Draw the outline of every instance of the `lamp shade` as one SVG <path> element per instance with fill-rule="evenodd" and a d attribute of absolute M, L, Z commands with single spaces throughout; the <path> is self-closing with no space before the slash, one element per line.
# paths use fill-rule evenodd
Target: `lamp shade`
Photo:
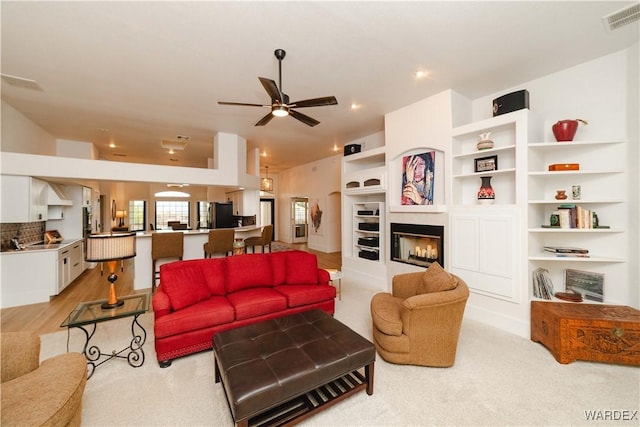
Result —
<path fill-rule="evenodd" d="M 127 215 L 127 211 L 122 210 L 118 210 L 117 212 L 116 210 L 116 218 L 125 218 Z"/>
<path fill-rule="evenodd" d="M 102 234 L 92 234 L 87 236 L 86 255 L 86 261 L 95 262 L 109 261 L 132 258 L 136 256 L 136 233 L 104 233 Z"/>
<path fill-rule="evenodd" d="M 273 190 L 273 179 L 271 178 L 263 178 L 262 177 L 261 182 L 260 190 L 264 192 L 272 192 Z"/>

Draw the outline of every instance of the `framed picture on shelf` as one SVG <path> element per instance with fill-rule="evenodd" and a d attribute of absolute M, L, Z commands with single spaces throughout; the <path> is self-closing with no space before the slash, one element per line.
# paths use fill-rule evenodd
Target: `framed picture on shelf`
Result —
<path fill-rule="evenodd" d="M 604 298 L 603 297 L 604 275 L 599 273 L 570 269 L 565 269 L 565 287 L 568 292 L 573 292 L 582 295 L 584 299 L 599 302 L 603 302 Z"/>
<path fill-rule="evenodd" d="M 475 166 L 474 170 L 476 173 L 479 172 L 494 171 L 498 169 L 498 155 L 493 155 L 495 156 L 491 156 L 480 158 L 475 159 Z"/>

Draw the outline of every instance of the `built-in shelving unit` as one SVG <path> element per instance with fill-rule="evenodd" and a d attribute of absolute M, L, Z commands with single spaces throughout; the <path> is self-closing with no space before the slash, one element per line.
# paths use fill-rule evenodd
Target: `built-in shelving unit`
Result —
<path fill-rule="evenodd" d="M 525 310 L 525 302 L 522 298 L 526 293 L 521 275 L 525 267 L 523 243 L 526 235 L 522 220 L 525 214 L 526 189 L 526 159 L 528 142 L 543 137 L 538 118 L 528 108 L 457 127 L 452 130 L 452 154 L 451 158 L 452 182 L 452 205 L 450 211 L 450 232 L 449 258 L 452 272 L 468 279 L 471 291 L 495 301 L 502 300 L 518 304 Z M 481 177 L 492 176 L 491 184 L 496 194 L 495 202 L 490 205 L 478 204 L 477 193 L 481 184 Z M 497 170 L 476 172 L 476 160 L 494 156 L 497 161 Z M 488 133 L 494 144 L 493 148 L 478 150 L 477 143 Z"/>
<path fill-rule="evenodd" d="M 387 181 L 385 147 L 379 147 L 344 157 L 342 163 L 342 225 L 343 229 L 342 256 L 342 271 L 346 278 L 366 286 L 373 286 L 377 288 L 386 288 L 386 263 L 385 222 Z"/>
<path fill-rule="evenodd" d="M 607 287 L 615 287 L 614 278 L 618 275 L 621 264 L 625 263 L 627 214 L 624 194 L 626 190 L 624 166 L 626 147 L 624 141 L 580 141 L 560 142 L 532 142 L 528 146 L 528 198 L 527 202 L 528 232 L 528 252 L 530 296 L 533 288 L 531 273 L 538 268 L 544 268 L 548 270 L 556 292 L 564 290 L 564 273 L 566 269 L 575 269 L 608 275 L 604 285 L 604 301 L 607 302 Z M 550 221 L 551 215 L 556 213 L 561 205 L 578 207 L 597 213 L 598 225 L 606 228 L 588 228 L 591 224 L 587 223 L 586 228 L 569 228 L 551 227 Z M 543 250 L 544 246 L 577 247 L 589 250 L 588 257 L 577 257 L 548 253 Z M 549 171 L 549 164 L 579 163 L 579 169 L 568 171 Z M 569 197 L 565 200 L 557 200 L 555 196 L 558 190 L 564 190 Z M 572 186 L 580 186 L 579 197 L 573 199 Z"/>
<path fill-rule="evenodd" d="M 366 202 L 364 203 L 353 203 L 353 214 L 354 222 L 353 235 L 354 254 L 363 259 L 378 262 L 385 262 L 384 247 L 379 244 L 385 240 L 383 236 L 385 226 L 384 215 L 384 203 L 378 202 Z"/>
<path fill-rule="evenodd" d="M 524 165 L 521 160 L 524 149 L 535 128 L 530 123 L 532 113 L 528 110 L 520 110 L 515 112 L 468 124 L 452 129 L 452 194 L 453 204 L 468 206 L 478 204 L 477 195 L 481 182 L 481 177 L 492 176 L 491 184 L 496 194 L 495 204 L 500 205 L 516 204 L 520 182 L 524 179 L 520 170 Z M 497 160 L 497 169 L 490 171 L 476 171 L 476 160 L 494 156 Z M 493 148 L 480 150 L 476 147 L 482 135 L 490 132 L 489 138 L 494 144 Z"/>

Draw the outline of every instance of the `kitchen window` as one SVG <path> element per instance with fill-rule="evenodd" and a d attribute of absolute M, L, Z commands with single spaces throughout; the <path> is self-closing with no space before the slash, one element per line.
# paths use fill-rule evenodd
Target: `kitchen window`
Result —
<path fill-rule="evenodd" d="M 147 202 L 143 200 L 131 200 L 129 203 L 129 231 L 142 231 L 146 230 L 146 216 L 147 218 L 146 210 Z"/>
<path fill-rule="evenodd" d="M 156 218 L 155 223 L 157 229 L 169 229 L 168 222 L 171 221 L 178 221 L 183 224 L 190 224 L 190 202 L 186 201 L 156 201 L 155 204 Z"/>

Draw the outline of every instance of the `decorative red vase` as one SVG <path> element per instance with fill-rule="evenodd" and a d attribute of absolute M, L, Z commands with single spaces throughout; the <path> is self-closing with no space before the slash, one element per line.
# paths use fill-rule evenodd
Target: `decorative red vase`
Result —
<path fill-rule="evenodd" d="M 492 176 L 484 176 L 486 177 L 481 177 L 482 183 L 477 195 L 478 202 L 481 204 L 492 204 L 495 200 L 495 193 L 491 185 L 491 180 Z"/>
<path fill-rule="evenodd" d="M 578 126 L 579 122 L 586 124 L 588 123 L 580 118 L 575 120 L 563 120 L 559 121 L 552 126 L 552 129 L 555 137 L 558 142 L 567 141 L 572 141 L 576 133 Z"/>

